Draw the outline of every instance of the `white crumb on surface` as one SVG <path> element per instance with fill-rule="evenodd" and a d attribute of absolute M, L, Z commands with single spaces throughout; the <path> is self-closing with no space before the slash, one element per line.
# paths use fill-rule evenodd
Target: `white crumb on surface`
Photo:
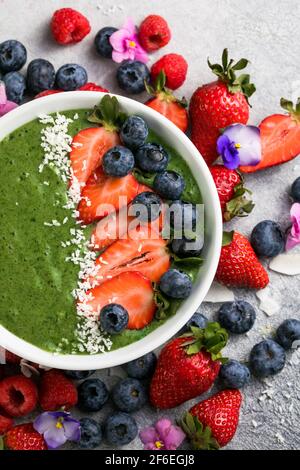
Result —
<path fill-rule="evenodd" d="M 259 290 L 259 291 L 255 293 L 260 302 L 259 305 L 260 310 L 261 310 L 268 316 L 272 316 L 276 314 L 280 309 L 280 305 L 278 301 L 276 300 L 276 296 L 269 287 L 264 288 L 266 289 Z"/>
<path fill-rule="evenodd" d="M 281 274 L 292 276 L 299 275 L 300 273 L 300 253 L 294 253 L 290 252 L 288 253 L 283 253 L 272 259 L 269 265 L 270 269 Z"/>
<path fill-rule="evenodd" d="M 234 301 L 234 294 L 231 290 L 224 286 L 214 281 L 211 287 L 204 300 L 204 302 L 219 303 L 227 302 L 231 302 Z"/>

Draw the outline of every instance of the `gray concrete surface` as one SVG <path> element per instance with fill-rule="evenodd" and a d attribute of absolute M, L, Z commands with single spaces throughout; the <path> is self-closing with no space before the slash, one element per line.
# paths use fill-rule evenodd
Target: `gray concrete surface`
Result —
<path fill-rule="evenodd" d="M 197 86 L 211 80 L 211 75 L 206 65 L 206 58 L 219 59 L 222 49 L 228 47 L 231 56 L 238 58 L 243 56 L 251 60 L 250 72 L 258 90 L 252 99 L 251 122 L 256 125 L 261 118 L 271 113 L 280 111 L 279 100 L 281 96 L 297 98 L 300 94 L 299 62 L 300 50 L 300 4 L 298 0 L 250 0 L 246 2 L 239 0 L 153 0 L 148 2 L 144 0 L 109 1 L 93 0 L 0 0 L 0 41 L 15 37 L 25 43 L 31 59 L 44 56 L 58 67 L 67 62 L 78 62 L 87 68 L 90 80 L 108 87 L 111 91 L 119 92 L 115 80 L 116 65 L 109 61 L 101 60 L 95 54 L 92 45 L 95 34 L 101 27 L 109 25 L 120 26 L 129 15 L 138 23 L 149 13 L 161 13 L 168 21 L 172 29 L 173 39 L 166 48 L 152 56 L 153 62 L 165 52 L 181 52 L 189 62 L 188 80 L 178 93 L 189 98 Z M 254 380 L 244 391 L 244 401 L 239 429 L 228 449 L 300 449 L 299 369 L 300 354 L 296 352 L 288 358 L 288 363 L 284 371 L 275 378 L 265 381 Z M 235 221 L 232 225 L 247 235 L 258 221 L 268 218 L 279 221 L 283 227 L 287 227 L 290 202 L 287 191 L 291 183 L 300 173 L 299 159 L 280 167 L 246 177 L 247 186 L 252 190 L 256 206 L 252 214 L 247 218 Z M 300 315 L 299 276 L 289 277 L 270 272 L 272 294 L 280 306 L 279 312 L 270 317 L 258 310 L 258 317 L 254 328 L 247 336 L 231 339 L 227 352 L 230 357 L 246 360 L 252 345 L 271 333 L 283 319 Z M 64 6 L 70 6 L 78 9 L 87 15 L 92 25 L 92 33 L 79 45 L 68 47 L 57 46 L 50 38 L 48 24 L 52 13 L 55 9 Z M 140 427 L 150 424 L 163 414 L 176 419 L 190 404 L 186 404 L 179 409 L 160 414 L 149 407 L 135 414 Z M 99 373 L 108 385 L 112 385 L 124 373 L 120 367 Z M 253 292 L 236 290 L 236 298 L 245 298 L 257 306 L 257 299 Z M 218 305 L 204 304 L 200 308 L 212 319 L 215 314 Z M 108 405 L 99 416 L 100 422 L 111 411 Z M 141 444 L 137 438 L 128 448 L 140 448 Z M 145 96 L 138 96 L 138 100 L 145 101 Z"/>

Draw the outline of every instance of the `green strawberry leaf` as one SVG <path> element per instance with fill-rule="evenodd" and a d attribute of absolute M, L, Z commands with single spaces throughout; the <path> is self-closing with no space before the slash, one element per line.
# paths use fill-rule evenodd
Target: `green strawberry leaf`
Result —
<path fill-rule="evenodd" d="M 163 320 L 175 314 L 181 303 L 181 300 L 174 299 L 170 299 L 159 290 L 158 286 L 154 282 L 153 286 L 154 292 L 154 301 L 157 307 L 157 312 L 156 310 L 155 318 L 158 320 Z"/>
<path fill-rule="evenodd" d="M 0 451 L 5 449 L 4 442 L 3 436 L 2 438 L 0 435 Z"/>
<path fill-rule="evenodd" d="M 300 96 L 297 100 L 296 105 L 294 106 L 292 101 L 290 101 L 284 98 L 281 98 L 280 103 L 281 107 L 285 110 L 299 123 L 300 119 Z"/>
<path fill-rule="evenodd" d="M 227 232 L 225 231 L 223 232 L 222 247 L 230 245 L 233 239 L 234 233 L 234 231 Z"/>
<path fill-rule="evenodd" d="M 179 423 L 182 429 L 187 436 L 191 443 L 192 448 L 195 450 L 218 450 L 220 447 L 218 443 L 214 437 L 213 437 L 211 428 L 208 426 L 204 426 L 197 417 L 188 412 L 184 416 Z"/>
<path fill-rule="evenodd" d="M 181 346 L 185 348 L 187 355 L 191 355 L 196 354 L 203 349 L 204 349 L 210 353 L 213 360 L 218 360 L 222 358 L 221 351 L 226 345 L 228 341 L 228 334 L 226 330 L 220 326 L 219 322 L 209 322 L 206 327 L 202 329 L 194 326 L 190 327 L 190 332 L 187 332 L 182 335 L 183 338 L 187 338 L 185 342 L 183 342 Z"/>
<path fill-rule="evenodd" d="M 246 194 L 252 194 L 250 190 L 249 190 L 243 186 L 243 182 L 242 182 L 234 187 L 234 196 L 226 205 L 224 216 L 225 221 L 231 220 L 234 216 L 242 217 L 246 216 L 252 211 L 255 206 L 251 199 L 247 198 Z"/>

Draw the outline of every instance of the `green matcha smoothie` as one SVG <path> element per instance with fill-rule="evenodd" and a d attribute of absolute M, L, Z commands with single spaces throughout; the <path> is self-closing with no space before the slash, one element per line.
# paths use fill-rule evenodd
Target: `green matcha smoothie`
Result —
<path fill-rule="evenodd" d="M 34 120 L 13 132 L 0 143 L 0 157 L 1 165 L 0 182 L 1 186 L 0 197 L 1 244 L 0 249 L 0 323 L 17 336 L 45 350 L 69 353 L 76 349 L 76 340 L 75 333 L 78 322 L 76 307 L 72 291 L 77 288 L 79 266 L 66 262 L 66 258 L 75 248 L 61 245 L 70 238 L 70 230 L 78 227 L 70 209 L 64 208 L 67 201 L 67 186 L 53 168 L 47 166 L 39 173 L 39 167 L 43 160 L 43 150 L 41 146 L 41 132 L 45 125 L 38 120 Z M 174 169 L 183 175 L 186 183 L 186 188 L 182 198 L 188 202 L 201 203 L 201 194 L 194 178 L 185 162 L 174 150 L 166 145 L 155 135 L 151 133 L 148 140 L 163 143 L 170 155 L 169 168 Z M 152 321 L 150 325 L 141 330 L 127 330 L 112 338 L 112 349 L 116 349 L 138 340 L 156 328 L 165 321 L 166 317 Z M 68 133 L 73 136 L 84 128 L 93 126 L 86 120 L 87 110 L 75 110 L 61 113 L 72 120 L 77 113 L 79 117 L 69 124 Z M 181 301 L 171 301 L 167 314 L 174 314 Z M 185 266 L 194 279 L 200 267 Z M 85 237 L 89 239 L 93 227 L 83 228 Z"/>

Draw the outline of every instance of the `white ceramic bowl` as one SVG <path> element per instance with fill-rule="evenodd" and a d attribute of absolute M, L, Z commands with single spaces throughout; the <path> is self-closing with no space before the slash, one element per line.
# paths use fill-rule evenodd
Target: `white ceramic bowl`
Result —
<path fill-rule="evenodd" d="M 195 147 L 185 134 L 178 129 L 175 125 L 152 109 L 138 102 L 121 96 L 117 96 L 121 105 L 128 114 L 137 114 L 143 117 L 151 128 L 169 144 L 177 150 L 188 164 L 200 188 L 205 206 L 205 242 L 203 252 L 204 262 L 190 297 L 185 300 L 175 315 L 154 331 L 139 341 L 114 351 L 95 355 L 58 355 L 43 350 L 19 338 L 0 325 L 0 345 L 14 353 L 28 360 L 50 367 L 62 369 L 84 370 L 99 369 L 115 366 L 131 361 L 157 348 L 169 339 L 184 326 L 202 302 L 210 287 L 215 274 L 221 249 L 222 227 L 222 219 L 218 195 L 211 175 L 205 162 Z M 103 93 L 82 91 L 56 94 L 35 100 L 20 107 L 0 119 L 0 141 L 14 130 L 38 117 L 42 113 L 51 113 L 59 111 L 84 108 L 92 108 L 102 97 Z"/>

